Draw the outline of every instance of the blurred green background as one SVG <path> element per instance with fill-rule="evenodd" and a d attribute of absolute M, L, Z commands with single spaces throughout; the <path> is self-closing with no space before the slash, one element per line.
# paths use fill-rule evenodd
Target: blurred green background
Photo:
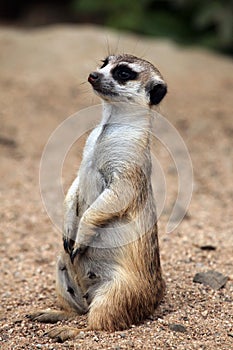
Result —
<path fill-rule="evenodd" d="M 232 55 L 233 53 L 233 0 L 165 0 L 161 1 L 157 0 L 108 0 L 69 0 L 65 1 L 59 0 L 49 0 L 45 1 L 33 0 L 4 0 L 0 2 L 0 24 L 22 26 L 26 27 L 46 25 L 57 23 L 80 23 L 104 25 L 121 30 L 126 30 L 145 35 L 170 38 L 181 44 L 190 45 L 200 45 Z"/>

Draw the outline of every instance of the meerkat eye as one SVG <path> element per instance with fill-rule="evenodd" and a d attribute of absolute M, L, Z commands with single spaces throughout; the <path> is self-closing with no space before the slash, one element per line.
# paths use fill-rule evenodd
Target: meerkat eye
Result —
<path fill-rule="evenodd" d="M 99 68 L 101 69 L 105 67 L 109 62 L 108 58 L 105 59 L 100 62 L 103 62 L 102 66 Z"/>
<path fill-rule="evenodd" d="M 117 72 L 118 77 L 123 80 L 128 80 L 130 77 L 130 72 L 128 72 L 124 70 L 121 70 Z"/>
<path fill-rule="evenodd" d="M 129 80 L 133 80 L 136 79 L 138 74 L 134 71 L 129 68 L 129 67 L 124 65 L 120 65 L 120 66 L 115 67 L 112 72 L 113 78 L 119 82 L 125 82 Z"/>

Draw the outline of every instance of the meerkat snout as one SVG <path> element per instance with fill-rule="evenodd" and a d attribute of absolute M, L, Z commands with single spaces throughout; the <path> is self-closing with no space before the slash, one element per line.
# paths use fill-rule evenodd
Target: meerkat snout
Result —
<path fill-rule="evenodd" d="M 89 74 L 88 81 L 92 86 L 96 94 L 104 100 L 111 102 L 130 102 L 150 106 L 148 107 L 159 104 L 167 93 L 167 86 L 157 68 L 154 67 L 151 63 L 147 61 L 128 54 L 121 55 L 111 55 L 104 60 L 102 66 L 94 72 Z"/>
<path fill-rule="evenodd" d="M 98 81 L 100 80 L 101 74 L 97 72 L 93 72 L 89 74 L 88 81 L 89 82 L 93 85 Z"/>

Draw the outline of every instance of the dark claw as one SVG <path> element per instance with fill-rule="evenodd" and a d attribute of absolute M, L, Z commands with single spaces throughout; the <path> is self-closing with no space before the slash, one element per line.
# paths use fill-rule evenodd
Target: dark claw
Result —
<path fill-rule="evenodd" d="M 83 245 L 81 246 L 80 247 L 75 249 L 76 250 L 72 250 L 70 254 L 70 258 L 73 265 L 74 260 L 77 255 L 81 255 L 82 254 L 86 251 L 88 247 Z"/>
<path fill-rule="evenodd" d="M 63 236 L 63 246 L 65 251 L 69 254 L 71 254 L 71 253 L 73 249 L 74 243 L 75 245 L 75 241 L 67 237 Z"/>
<path fill-rule="evenodd" d="M 68 254 L 68 239 L 64 237 L 63 238 L 63 245 L 64 249 Z"/>
<path fill-rule="evenodd" d="M 88 278 L 93 279 L 95 279 L 97 277 L 95 273 L 91 271 L 89 271 L 88 274 Z"/>
<path fill-rule="evenodd" d="M 89 294 L 87 293 L 86 292 L 83 296 L 83 298 L 88 299 L 89 298 Z"/>
<path fill-rule="evenodd" d="M 73 264 L 75 257 L 80 253 L 80 249 L 79 248 L 74 250 L 70 253 L 70 257 L 72 264 Z"/>

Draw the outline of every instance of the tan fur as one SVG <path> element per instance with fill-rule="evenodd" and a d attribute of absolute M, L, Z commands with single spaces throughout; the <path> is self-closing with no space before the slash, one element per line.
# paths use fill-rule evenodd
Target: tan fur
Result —
<path fill-rule="evenodd" d="M 64 232 L 64 248 L 57 265 L 57 290 L 63 311 L 50 311 L 38 312 L 29 317 L 42 322 L 53 322 L 80 314 L 88 313 L 88 329 L 112 331 L 124 329 L 140 322 L 150 315 L 163 297 L 165 287 L 161 271 L 157 231 L 156 213 L 151 183 L 150 134 L 151 116 L 149 107 L 155 101 L 159 101 L 164 97 L 153 96 L 158 91 L 153 89 L 157 84 L 166 87 L 159 71 L 148 62 L 129 55 L 109 56 L 106 64 L 89 78 L 94 90 L 104 101 L 102 121 L 89 137 L 86 144 L 78 176 L 68 192 L 65 203 Z M 80 329 L 59 327 L 50 331 L 48 335 L 61 341 L 74 337 L 79 333 Z M 128 81 L 118 81 L 113 72 L 122 65 L 138 72 Z M 114 103 L 123 101 L 128 103 Z"/>

